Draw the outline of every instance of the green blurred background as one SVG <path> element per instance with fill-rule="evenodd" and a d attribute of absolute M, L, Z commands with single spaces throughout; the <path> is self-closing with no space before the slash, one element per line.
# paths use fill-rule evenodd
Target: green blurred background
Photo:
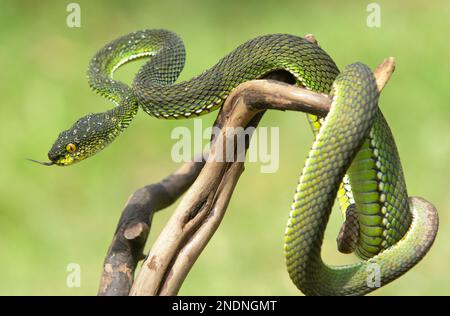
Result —
<path fill-rule="evenodd" d="M 27 162 L 26 157 L 45 160 L 47 151 L 60 131 L 67 128 L 81 115 L 111 108 L 112 104 L 90 91 L 85 75 L 89 60 L 97 50 L 110 40 L 134 30 L 146 28 L 166 28 L 176 32 L 185 40 L 188 61 L 180 79 L 188 79 L 206 69 L 242 42 L 261 34 L 282 32 L 300 35 L 312 33 L 341 68 L 350 63 L 361 60 L 374 68 L 386 56 L 396 56 L 397 69 L 381 97 L 380 105 L 394 133 L 401 156 L 410 195 L 424 196 L 435 204 L 440 214 L 440 230 L 434 246 L 422 262 L 400 279 L 374 293 L 378 295 L 450 295 L 450 274 L 448 270 L 450 255 L 450 163 L 450 124 L 449 53 L 450 1 L 377 1 L 381 6 L 381 28 L 369 28 L 366 24 L 368 1 L 194 1 L 190 0 L 144 1 L 78 1 L 81 7 L 81 28 L 68 28 L 66 22 L 68 1 L 0 1 L 0 169 L 0 294 L 91 295 L 96 293 L 104 257 L 125 201 L 134 190 L 146 184 L 157 181 L 178 167 L 169 156 L 174 141 L 169 137 L 173 128 L 181 125 L 193 128 L 193 121 L 163 121 L 150 118 L 141 111 L 129 129 L 112 145 L 96 157 L 69 168 L 46 168 Z M 260 163 L 248 163 L 238 185 L 222 224 L 186 279 L 180 295 L 299 295 L 285 269 L 283 254 L 283 234 L 294 189 L 312 139 L 304 114 L 272 112 L 266 114 L 260 126 L 280 126 L 280 166 L 277 173 L 260 174 Z M 342 218 L 336 210 L 329 225 L 324 246 L 325 261 L 338 264 L 355 260 L 336 251 L 335 239 Z M 81 265 L 81 288 L 66 287 L 67 265 L 73 262 Z M 173 206 L 155 216 L 149 244 L 155 239 L 173 211 Z M 119 71 L 119 78 L 129 82 L 140 65 L 132 64 Z M 204 116 L 204 126 L 210 125 L 217 114 Z"/>

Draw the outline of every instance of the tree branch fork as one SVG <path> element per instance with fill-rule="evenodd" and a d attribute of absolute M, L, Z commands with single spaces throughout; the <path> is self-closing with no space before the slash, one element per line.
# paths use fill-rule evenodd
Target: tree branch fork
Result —
<path fill-rule="evenodd" d="M 326 95 L 282 82 L 289 79 L 278 74 L 266 79 L 245 82 L 234 89 L 223 104 L 214 125 L 220 131 L 212 138 L 209 152 L 201 153 L 190 162 L 184 164 L 176 171 L 157 183 L 151 184 L 137 190 L 129 198 L 122 213 L 104 262 L 98 295 L 176 295 L 191 268 L 219 226 L 240 176 L 244 170 L 244 162 L 223 159 L 226 149 L 235 145 L 234 134 L 227 132 L 232 128 L 256 127 L 266 110 L 299 111 L 324 116 L 328 113 L 332 100 Z M 152 247 L 147 257 L 143 252 L 150 230 L 153 214 L 172 204 L 185 192 L 178 206 Z M 382 61 L 373 72 L 380 92 L 394 72 L 395 64 L 394 59 L 390 57 Z M 141 260 L 145 260 L 135 280 L 134 275 L 138 264 Z M 317 43 L 311 34 L 304 37 L 312 42 Z M 232 154 L 239 154 L 234 146 Z M 243 151 L 248 149 L 248 140 Z"/>

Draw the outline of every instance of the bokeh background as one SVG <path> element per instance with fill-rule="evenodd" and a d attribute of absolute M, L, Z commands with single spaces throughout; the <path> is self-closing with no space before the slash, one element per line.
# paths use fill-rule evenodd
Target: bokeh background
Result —
<path fill-rule="evenodd" d="M 450 295 L 449 248 L 450 236 L 450 121 L 449 57 L 450 1 L 381 1 L 381 28 L 369 28 L 366 23 L 368 1 L 200 1 L 186 0 L 154 1 L 77 1 L 81 7 L 81 28 L 69 28 L 66 23 L 68 1 L 0 1 L 0 294 L 27 295 L 92 295 L 96 293 L 104 257 L 123 206 L 129 195 L 137 188 L 160 179 L 179 167 L 170 159 L 172 129 L 177 126 L 193 127 L 193 121 L 162 121 L 151 118 L 141 111 L 127 131 L 105 151 L 91 159 L 69 168 L 47 168 L 25 161 L 27 157 L 45 160 L 47 151 L 60 131 L 67 128 L 82 114 L 110 109 L 112 104 L 90 91 L 85 75 L 89 60 L 97 50 L 110 40 L 132 31 L 145 28 L 166 28 L 176 32 L 185 40 L 188 61 L 179 80 L 188 79 L 206 69 L 242 42 L 259 35 L 280 32 L 301 35 L 312 33 L 341 68 L 352 62 L 361 61 L 374 68 L 386 56 L 395 56 L 398 67 L 381 97 L 380 105 L 394 133 L 402 160 L 410 195 L 424 196 L 435 204 L 440 214 L 440 230 L 434 246 L 422 262 L 400 279 L 377 291 L 373 295 Z M 277 173 L 260 174 L 260 163 L 248 163 L 234 194 L 223 222 L 185 281 L 180 295 L 299 295 L 286 272 L 282 249 L 284 229 L 295 185 L 311 143 L 312 136 L 303 113 L 271 112 L 266 114 L 260 126 L 280 127 L 280 165 Z M 341 215 L 335 210 L 328 227 L 323 253 L 328 262 L 338 264 L 355 260 L 336 251 L 335 238 L 341 222 Z M 81 268 L 81 288 L 71 288 L 66 285 L 68 263 L 78 263 Z M 154 241 L 175 207 L 171 207 L 155 216 L 149 244 Z M 129 83 L 140 63 L 125 66 L 117 76 Z M 203 117 L 204 126 L 210 125 L 217 114 Z"/>

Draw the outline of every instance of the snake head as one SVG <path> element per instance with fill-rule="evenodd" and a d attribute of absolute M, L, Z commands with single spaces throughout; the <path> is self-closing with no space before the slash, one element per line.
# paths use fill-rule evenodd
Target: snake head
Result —
<path fill-rule="evenodd" d="M 89 114 L 79 119 L 67 130 L 61 132 L 48 153 L 49 163 L 43 164 L 50 165 L 68 166 L 85 159 L 95 154 L 102 149 L 107 146 L 118 133 L 117 124 L 114 124 L 115 121 L 108 111 L 103 113 Z"/>

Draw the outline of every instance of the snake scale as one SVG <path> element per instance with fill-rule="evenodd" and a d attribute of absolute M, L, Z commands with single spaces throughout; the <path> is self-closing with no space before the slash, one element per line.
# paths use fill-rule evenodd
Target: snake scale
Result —
<path fill-rule="evenodd" d="M 373 74 L 365 64 L 357 63 L 347 66 L 341 74 L 330 56 L 317 45 L 297 36 L 282 34 L 260 36 L 241 45 L 208 70 L 188 81 L 175 83 L 184 66 L 185 52 L 183 43 L 177 35 L 167 30 L 141 30 L 121 37 L 104 46 L 91 60 L 88 71 L 89 85 L 96 91 L 116 104 L 114 108 L 102 113 L 89 114 L 81 118 L 70 128 L 60 134 L 48 154 L 50 161 L 41 164 L 66 166 L 90 157 L 111 143 L 130 123 L 140 107 L 151 116 L 163 119 L 181 119 L 203 115 L 219 108 L 233 88 L 246 81 L 263 78 L 273 71 L 287 71 L 295 78 L 297 85 L 317 92 L 330 94 L 333 101 L 330 111 L 325 118 L 308 115 L 315 137 L 295 194 L 286 230 L 284 251 L 289 274 L 295 285 L 306 295 L 362 295 L 377 289 L 368 280 L 376 270 L 380 286 L 394 280 L 414 266 L 430 249 L 438 230 L 438 217 L 435 209 L 421 198 L 408 198 L 406 187 L 398 153 L 390 130 L 378 106 L 378 92 Z M 345 219 L 338 238 L 338 250 L 347 253 L 354 253 L 363 260 L 355 264 L 342 266 L 329 266 L 321 260 L 321 247 L 327 223 L 336 195 Z M 138 73 L 131 87 L 112 78 L 114 71 L 125 63 L 138 58 L 150 58 Z"/>

